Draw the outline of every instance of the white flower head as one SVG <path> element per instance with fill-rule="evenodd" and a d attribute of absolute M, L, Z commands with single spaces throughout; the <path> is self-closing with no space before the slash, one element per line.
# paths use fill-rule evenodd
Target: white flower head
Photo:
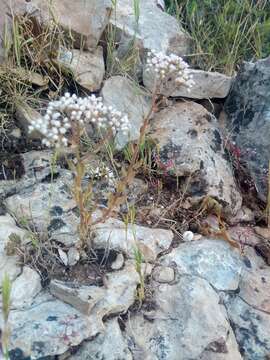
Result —
<path fill-rule="evenodd" d="M 189 65 L 180 57 L 174 54 L 167 55 L 161 52 L 149 51 L 148 55 L 146 67 L 146 71 L 154 70 L 156 76 L 156 80 L 160 83 L 166 82 L 168 80 L 174 81 L 178 85 L 184 85 L 190 89 L 194 85 L 194 81 L 192 80 L 192 76 L 189 70 Z"/>
<path fill-rule="evenodd" d="M 82 98 L 74 94 L 72 95 L 67 93 L 58 100 L 50 102 L 44 116 L 31 122 L 29 127 L 29 131 L 38 130 L 43 136 L 43 145 L 50 147 L 65 147 L 69 145 L 69 137 L 72 129 L 80 129 L 81 131 L 85 129 L 86 125 L 91 124 L 96 128 L 107 129 L 111 129 L 114 135 L 119 132 L 126 133 L 129 129 L 130 126 L 128 117 L 112 107 L 108 107 L 104 105 L 101 98 L 94 95 Z"/>

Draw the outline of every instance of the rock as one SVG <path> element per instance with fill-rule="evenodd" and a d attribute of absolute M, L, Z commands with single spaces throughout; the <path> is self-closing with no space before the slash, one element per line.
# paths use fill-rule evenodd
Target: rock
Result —
<path fill-rule="evenodd" d="M 161 266 L 157 266 L 159 267 L 155 267 L 153 271 L 153 279 L 158 282 L 161 283 L 169 283 L 173 281 L 174 281 L 175 275 L 173 268 L 169 267 Z"/>
<path fill-rule="evenodd" d="M 11 309 L 21 309 L 29 306 L 32 304 L 33 300 L 42 289 L 40 277 L 38 273 L 29 267 L 25 266 L 21 275 L 16 278 L 12 284 L 11 297 Z"/>
<path fill-rule="evenodd" d="M 201 277 L 207 280 L 212 286 L 218 290 L 236 290 L 239 284 L 242 265 L 241 257 L 239 251 L 231 247 L 229 244 L 222 240 L 203 239 L 195 242 L 185 243 L 174 249 L 169 254 L 164 256 L 160 259 L 162 263 L 167 266 L 177 265 L 177 269 L 180 274 L 188 274 Z"/>
<path fill-rule="evenodd" d="M 87 286 L 74 283 L 67 283 L 56 280 L 53 280 L 50 285 L 50 292 L 59 299 L 71 305 L 84 314 L 89 316 L 91 315 L 93 320 L 102 328 L 103 326 L 103 318 L 115 314 L 127 311 L 136 299 L 136 289 L 139 282 L 139 276 L 136 271 L 134 262 L 128 261 L 122 270 L 107 274 L 104 280 L 104 286 L 100 287 L 94 285 L 90 286 Z"/>
<path fill-rule="evenodd" d="M 111 269 L 114 270 L 119 270 L 123 267 L 124 263 L 125 260 L 123 255 L 122 253 L 118 253 L 116 258 L 114 262 L 111 265 Z"/>
<path fill-rule="evenodd" d="M 254 229 L 256 233 L 257 234 L 267 240 L 270 240 L 270 228 L 265 228 L 257 226 L 255 226 Z"/>
<path fill-rule="evenodd" d="M 93 308 L 104 295 L 104 291 L 97 286 L 89 286 L 77 285 L 74 283 L 67 283 L 60 281 L 56 280 L 52 280 L 50 284 L 50 292 L 56 297 L 72 306 L 85 315 L 89 315 Z"/>
<path fill-rule="evenodd" d="M 21 272 L 21 267 L 19 264 L 19 257 L 14 254 L 7 255 L 7 247 L 12 247 L 12 241 L 15 241 L 15 235 L 17 237 L 18 241 L 22 243 L 26 243 L 29 239 L 27 231 L 23 230 L 16 226 L 15 220 L 9 215 L 0 216 L 0 289 L 1 287 L 3 278 L 6 272 L 12 282 Z M 11 242 L 11 246 L 9 245 Z"/>
<path fill-rule="evenodd" d="M 130 133 L 128 137 L 122 134 L 118 134 L 116 138 L 116 144 L 118 149 L 122 148 L 126 145 L 128 141 L 137 140 L 139 137 L 139 132 L 145 116 L 148 114 L 151 105 L 150 100 L 138 86 L 136 83 L 124 77 L 118 76 L 113 76 L 105 81 L 104 85 L 102 89 L 102 95 L 104 102 L 107 106 L 112 106 L 123 113 L 128 115 L 130 123 Z"/>
<path fill-rule="evenodd" d="M 64 266 L 67 266 L 68 264 L 68 258 L 67 253 L 60 248 L 58 248 L 58 253 L 60 261 Z"/>
<path fill-rule="evenodd" d="M 159 153 L 160 161 L 164 164 L 171 164 L 169 171 L 172 175 L 183 177 L 188 177 L 188 186 L 187 191 L 192 197 L 192 201 L 198 201 L 207 195 L 214 198 L 220 202 L 223 206 L 224 211 L 234 214 L 240 209 L 242 200 L 234 179 L 231 167 L 226 159 L 221 137 L 216 118 L 206 111 L 201 105 L 191 102 L 180 102 L 173 106 L 160 111 L 153 120 L 151 135 L 157 142 L 160 150 Z"/>
<path fill-rule="evenodd" d="M 201 70 L 190 69 L 189 72 L 192 76 L 194 81 L 194 85 L 190 89 L 184 85 L 177 87 L 169 82 L 166 86 L 161 89 L 161 94 L 166 96 L 179 97 L 185 97 L 195 99 L 202 99 L 223 98 L 227 97 L 232 83 L 232 78 L 223 74 L 216 72 L 209 72 Z M 143 82 L 146 87 L 152 92 L 155 81 L 155 75 L 154 71 L 150 71 L 144 70 L 143 75 Z"/>
<path fill-rule="evenodd" d="M 228 228 L 228 233 L 232 240 L 234 240 L 240 244 L 242 245 L 246 245 L 251 246 L 253 247 L 262 242 L 259 236 L 258 237 L 254 231 L 253 227 L 246 225 L 236 225 Z"/>
<path fill-rule="evenodd" d="M 226 302 L 226 306 L 231 325 L 233 328 L 240 351 L 244 359 L 253 360 L 257 360 L 266 359 L 270 352 L 270 330 L 269 326 L 270 320 L 270 314 L 258 310 L 254 308 L 237 296 L 231 296 Z"/>
<path fill-rule="evenodd" d="M 249 270 L 244 271 L 241 277 L 239 297 L 245 301 L 248 304 L 259 310 L 268 312 L 270 316 L 270 296 L 269 298 L 270 290 L 270 271 L 268 267 L 264 269 L 254 269 L 253 271 Z"/>
<path fill-rule="evenodd" d="M 127 336 L 134 359 L 148 359 L 179 360 L 179 354 L 181 354 L 181 360 L 195 359 L 199 359 L 207 349 L 214 353 L 212 359 L 217 359 L 220 354 L 227 353 L 229 359 L 241 359 L 233 333 L 224 313 L 224 307 L 219 304 L 219 297 L 210 285 L 204 280 L 200 278 L 192 276 L 182 276 L 177 283 L 172 285 L 164 284 L 159 286 L 155 292 L 155 296 L 156 310 L 131 316 L 126 325 Z M 227 340 L 231 337 L 230 341 Z"/>
<path fill-rule="evenodd" d="M 186 55 L 189 53 L 191 40 L 189 36 L 184 32 L 175 18 L 162 11 L 153 0 L 145 0 L 140 2 L 140 11 L 138 21 L 136 23 L 136 16 L 134 13 L 134 8 L 133 1 L 129 0 L 118 0 L 117 2 L 116 9 L 110 19 L 110 23 L 115 27 L 120 34 L 119 44 L 120 52 L 129 48 L 132 41 L 135 41 L 135 46 L 139 49 L 140 53 L 144 53 L 149 50 L 160 51 L 166 53 L 175 53 L 179 55 Z"/>
<path fill-rule="evenodd" d="M 96 50 L 92 51 L 82 51 L 74 49 L 71 51 L 64 49 L 60 51 L 58 59 L 58 63 L 65 69 L 66 69 L 72 73 L 75 81 L 84 88 L 92 92 L 98 91 L 101 87 L 101 86 L 105 72 L 105 68 L 103 56 L 103 48 L 99 46 Z"/>
<path fill-rule="evenodd" d="M 31 122 L 36 120 L 36 119 L 40 118 L 40 114 L 34 109 L 25 103 L 16 103 L 15 109 L 16 107 L 15 117 L 16 119 L 20 125 L 24 130 L 26 135 L 31 139 L 39 139 L 41 138 L 41 134 L 36 130 L 30 133 L 28 129 L 31 124 Z"/>
<path fill-rule="evenodd" d="M 51 174 L 51 168 L 53 165 L 53 153 L 51 150 L 47 150 L 37 151 L 33 150 L 35 151 L 31 151 L 21 154 L 21 156 L 23 160 L 23 165 L 25 173 L 25 176 L 29 178 L 36 178 L 34 179 L 41 181 L 47 176 Z"/>
<path fill-rule="evenodd" d="M 73 266 L 77 264 L 80 259 L 80 253 L 75 247 L 71 247 L 68 251 L 68 264 L 69 266 Z"/>
<path fill-rule="evenodd" d="M 55 239 L 69 247 L 77 243 L 79 239 L 77 228 L 79 220 L 73 211 L 77 206 L 70 192 L 70 190 L 73 180 L 72 173 L 68 171 L 62 171 L 57 178 L 53 182 L 50 177 L 48 182 L 44 182 L 35 184 L 29 187 L 23 188 L 17 193 L 6 198 L 4 202 L 8 212 L 14 214 L 17 219 L 33 225 L 36 231 L 44 233 L 48 233 L 51 238 Z"/>
<path fill-rule="evenodd" d="M 29 13 L 33 12 L 33 9 L 36 9 L 35 14 L 42 23 L 48 24 L 52 17 L 53 12 L 53 18 L 56 19 L 59 25 L 68 32 L 71 33 L 74 40 L 74 45 L 80 49 L 82 46 L 86 49 L 94 49 L 99 42 L 106 26 L 107 26 L 112 9 L 112 5 L 110 0 L 91 0 L 91 2 L 87 2 L 83 0 L 79 0 L 75 2 L 71 2 L 68 0 L 53 0 L 49 7 L 47 3 L 42 0 L 32 0 L 27 12 Z"/>
<path fill-rule="evenodd" d="M 268 181 L 268 172 L 270 145 L 269 143 L 270 127 L 270 95 L 269 91 L 270 81 L 270 57 L 253 63 L 244 63 L 237 76 L 225 105 L 225 109 L 228 116 L 227 125 L 227 129 L 230 133 L 230 138 L 234 141 L 240 155 L 240 160 L 246 164 L 247 171 L 254 183 L 259 196 L 264 201 L 266 201 Z"/>
<path fill-rule="evenodd" d="M 134 250 L 138 247 L 141 251 L 146 262 L 155 262 L 157 255 L 163 251 L 168 249 L 173 239 L 173 234 L 170 230 L 158 229 L 152 229 L 134 224 L 135 225 L 129 224 L 127 228 L 123 222 L 117 219 L 111 218 L 102 223 L 98 224 L 95 229 L 93 236 L 92 243 L 93 248 L 104 248 L 124 253 L 127 257 L 132 258 L 134 257 Z"/>
<path fill-rule="evenodd" d="M 100 333 L 96 338 L 91 341 L 85 342 L 83 344 L 76 353 L 69 358 L 69 360 L 88 360 L 92 359 L 121 360 L 132 360 L 133 358 L 130 351 L 127 343 L 123 337 L 117 319 L 114 318 L 106 322 L 104 332 Z"/>
<path fill-rule="evenodd" d="M 253 211 L 245 206 L 244 206 L 237 212 L 237 214 L 226 220 L 232 225 L 235 225 L 239 223 L 250 223 L 255 221 L 255 216 L 254 211 Z"/>
<path fill-rule="evenodd" d="M 12 350 L 18 349 L 23 353 L 24 357 L 31 356 L 31 359 L 35 360 L 61 354 L 67 351 L 70 347 L 79 345 L 83 340 L 91 337 L 97 335 L 100 330 L 92 319 L 83 315 L 72 307 L 52 297 L 43 294 L 38 296 L 35 303 L 29 308 L 24 311 L 18 310 L 11 310 L 9 317 L 9 325 L 11 333 L 9 341 L 9 349 Z M 0 312 L 0 328 L 2 324 L 2 315 Z"/>

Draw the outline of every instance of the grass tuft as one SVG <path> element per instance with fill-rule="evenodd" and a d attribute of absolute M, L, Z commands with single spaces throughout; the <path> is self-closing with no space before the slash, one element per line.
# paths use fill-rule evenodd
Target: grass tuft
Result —
<path fill-rule="evenodd" d="M 269 0 L 166 0 L 167 12 L 177 17 L 184 27 L 191 35 L 194 40 L 194 44 L 192 61 L 193 65 L 205 70 L 218 71 L 232 75 L 239 65 L 243 60 L 250 61 L 265 57 L 270 54 L 270 4 Z"/>

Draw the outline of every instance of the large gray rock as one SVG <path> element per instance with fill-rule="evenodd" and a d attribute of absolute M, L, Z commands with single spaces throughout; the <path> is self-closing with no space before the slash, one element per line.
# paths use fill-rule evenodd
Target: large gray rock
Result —
<path fill-rule="evenodd" d="M 23 351 L 24 357 L 30 356 L 34 360 L 49 356 L 59 355 L 67 351 L 70 347 L 78 345 L 85 339 L 89 338 L 98 334 L 100 330 L 92 319 L 83 315 L 72 307 L 45 294 L 41 294 L 32 306 L 23 311 L 19 310 L 11 310 L 9 317 L 9 325 L 10 331 L 9 346 L 9 350 L 15 349 Z M 0 311 L 0 328 L 2 324 L 2 315 Z"/>
<path fill-rule="evenodd" d="M 97 49 L 93 51 L 82 51 L 74 49 L 70 50 L 64 49 L 60 51 L 58 59 L 58 63 L 65 69 L 72 73 L 75 81 L 84 88 L 92 92 L 98 91 L 101 87 L 101 86 L 105 72 L 105 68 L 103 56 L 103 47 L 97 47 Z"/>
<path fill-rule="evenodd" d="M 205 279 L 215 288 L 219 290 L 236 290 L 239 285 L 240 277 L 242 266 L 241 256 L 238 250 L 232 248 L 229 244 L 222 240 L 203 239 L 189 243 L 182 244 L 177 248 L 173 249 L 171 253 L 161 258 L 162 263 L 168 265 L 176 264 L 178 272 L 181 274 L 187 274 L 201 277 Z"/>
<path fill-rule="evenodd" d="M 75 354 L 68 358 L 70 360 L 96 360 L 100 359 L 109 360 L 132 360 L 133 358 L 127 343 L 123 337 L 118 322 L 116 318 L 106 321 L 104 332 L 99 334 L 96 338 L 91 341 L 85 342 L 83 344 Z"/>
<path fill-rule="evenodd" d="M 149 50 L 161 51 L 165 53 L 175 53 L 179 55 L 188 55 L 190 48 L 190 38 L 183 30 L 176 19 L 162 11 L 153 0 L 145 0 L 139 2 L 139 13 L 138 24 L 136 21 L 136 17 L 134 11 L 134 4 L 133 0 L 118 0 L 116 6 L 110 19 L 110 23 L 117 29 L 120 34 L 120 48 L 128 48 L 129 43 L 135 40 L 135 46 L 137 46 L 142 53 Z"/>
<path fill-rule="evenodd" d="M 8 246 L 12 241 L 12 235 L 14 238 L 14 234 L 22 243 L 26 243 L 29 239 L 27 231 L 22 229 L 17 226 L 14 219 L 10 215 L 0 216 L 0 289 L 1 287 L 3 278 L 6 272 L 12 282 L 21 272 L 21 267 L 19 264 L 19 257 L 14 254 L 7 255 L 7 251 L 6 250 Z"/>
<path fill-rule="evenodd" d="M 29 226 L 34 226 L 35 230 L 39 232 L 48 234 L 51 238 L 59 241 L 63 243 L 67 246 L 71 246 L 77 243 L 79 239 L 77 228 L 79 220 L 73 210 L 76 208 L 76 204 L 70 192 L 73 182 L 72 172 L 65 171 L 54 181 L 37 183 L 29 187 L 23 188 L 17 193 L 5 199 L 5 204 L 9 213 L 14 214 L 17 219 L 24 222 Z"/>
<path fill-rule="evenodd" d="M 214 72 L 209 72 L 201 70 L 190 69 L 188 74 L 192 75 L 194 81 L 194 85 L 190 88 L 183 84 L 184 85 L 177 86 L 173 83 L 169 82 L 164 86 L 160 89 L 161 94 L 166 96 L 179 97 L 185 97 L 195 99 L 225 98 L 228 94 L 232 83 L 232 78 L 220 73 Z M 155 82 L 155 72 L 151 70 L 150 71 L 145 69 L 143 73 L 143 80 L 144 84 L 149 90 L 153 91 L 153 87 Z"/>
<path fill-rule="evenodd" d="M 31 305 L 35 297 L 38 295 L 42 288 L 41 283 L 41 279 L 38 273 L 29 267 L 25 266 L 21 275 L 15 279 L 16 280 L 12 283 L 11 298 L 11 309 L 21 309 Z"/>
<path fill-rule="evenodd" d="M 259 196 L 262 200 L 266 200 L 268 179 L 268 172 L 270 145 L 269 141 L 270 131 L 270 57 L 255 63 L 244 63 L 237 76 L 229 96 L 225 104 L 225 108 L 228 115 L 227 128 L 231 138 L 235 141 L 235 147 L 240 158 L 246 165 L 249 174 L 255 184 Z"/>
<path fill-rule="evenodd" d="M 258 360 L 267 359 L 270 352 L 270 313 L 266 313 L 256 309 L 248 304 L 238 296 L 233 296 L 228 300 L 226 302 L 226 306 L 231 325 L 232 325 L 241 353 L 246 360 Z"/>
<path fill-rule="evenodd" d="M 156 259 L 159 253 L 169 248 L 173 239 L 173 235 L 172 231 L 163 229 L 152 229 L 134 224 L 130 224 L 126 227 L 125 223 L 117 219 L 111 218 L 97 225 L 94 231 L 92 242 L 92 246 L 95 248 L 103 248 L 118 251 L 125 253 L 127 257 L 134 258 L 134 249 L 138 248 L 140 249 L 146 261 L 154 262 Z"/>
<path fill-rule="evenodd" d="M 219 359 L 219 355 L 224 355 L 224 359 L 237 360 L 241 359 L 235 339 L 231 328 L 226 318 L 224 308 L 219 302 L 219 296 L 206 281 L 197 277 L 189 276 L 181 276 L 177 284 L 171 285 L 166 284 L 156 287 L 155 296 L 155 310 L 132 316 L 127 323 L 127 337 L 135 360 L 143 359 L 172 360 L 178 360 L 201 359 L 205 355 L 205 351 L 209 350 L 212 359 Z"/>
<path fill-rule="evenodd" d="M 151 136 L 156 139 L 160 149 L 159 154 L 161 162 L 165 164 L 171 163 L 170 172 L 177 176 L 188 178 L 188 184 L 187 192 L 192 195 L 193 201 L 199 200 L 206 195 L 216 198 L 223 206 L 225 211 L 235 213 L 241 208 L 241 196 L 236 185 L 231 167 L 226 159 L 221 136 L 216 118 L 200 105 L 192 102 L 180 102 L 173 106 L 160 111 L 153 120 Z"/>
<path fill-rule="evenodd" d="M 150 109 L 151 103 L 150 99 L 146 96 L 141 88 L 134 82 L 124 77 L 118 76 L 113 76 L 105 81 L 104 85 L 102 89 L 102 95 L 105 105 L 112 106 L 123 113 L 128 115 L 129 120 L 130 124 L 130 130 L 129 135 L 125 135 L 121 134 L 117 135 L 116 140 L 116 144 L 118 148 L 122 148 L 128 141 L 137 140 L 139 137 L 140 132 L 140 128 L 143 122 L 144 118 L 148 113 Z"/>

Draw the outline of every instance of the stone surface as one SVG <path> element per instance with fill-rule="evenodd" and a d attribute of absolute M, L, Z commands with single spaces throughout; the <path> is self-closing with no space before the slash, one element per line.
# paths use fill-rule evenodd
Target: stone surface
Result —
<path fill-rule="evenodd" d="M 152 275 L 154 280 L 160 283 L 169 283 L 173 281 L 174 281 L 175 275 L 173 268 L 169 267 L 162 266 L 158 266 L 154 268 L 153 273 Z"/>
<path fill-rule="evenodd" d="M 265 228 L 257 226 L 255 226 L 254 229 L 256 233 L 257 234 L 264 238 L 264 239 L 269 240 L 270 240 L 270 228 Z"/>
<path fill-rule="evenodd" d="M 3 278 L 6 272 L 12 282 L 21 272 L 21 267 L 19 264 L 19 260 L 18 256 L 14 255 L 8 256 L 6 252 L 6 248 L 9 242 L 11 241 L 10 236 L 15 235 L 17 236 L 19 241 L 25 243 L 29 240 L 28 236 L 27 231 L 19 228 L 16 224 L 14 219 L 9 215 L 0 216 L 0 286 L 1 288 Z"/>
<path fill-rule="evenodd" d="M 62 28 L 71 33 L 75 41 L 75 45 L 80 49 L 83 44 L 85 49 L 96 48 L 96 47 L 109 21 L 109 19 L 112 9 L 112 5 L 110 0 L 93 0 L 89 1 L 81 0 L 76 0 L 75 2 L 68 0 L 53 0 L 50 4 L 49 8 L 48 3 L 41 0 L 32 0 L 26 7 L 28 13 L 34 13 L 42 22 L 47 23 L 51 18 L 52 12 L 54 18 Z"/>
<path fill-rule="evenodd" d="M 200 105 L 192 102 L 180 102 L 173 106 L 160 111 L 153 120 L 151 135 L 157 142 L 159 146 L 160 161 L 164 164 L 171 164 L 169 172 L 177 176 L 183 176 L 188 178 L 188 186 L 187 191 L 192 197 L 193 202 L 207 195 L 213 197 L 221 203 L 225 211 L 235 214 L 241 207 L 241 196 L 237 188 L 230 165 L 226 159 L 221 136 L 218 126 L 216 118 Z"/>
<path fill-rule="evenodd" d="M 190 69 L 189 72 L 192 76 L 194 81 L 194 84 L 190 90 L 187 86 L 183 85 L 177 87 L 169 82 L 161 89 L 161 94 L 168 96 L 177 97 L 185 97 L 195 99 L 225 98 L 228 94 L 232 83 L 232 78 L 220 73 L 214 72 L 209 72 L 201 70 Z M 155 75 L 154 71 L 143 71 L 143 83 L 149 90 L 153 91 L 153 87 L 155 82 Z"/>
<path fill-rule="evenodd" d="M 88 316 L 93 308 L 104 295 L 104 291 L 100 287 L 94 286 L 89 286 L 77 285 L 74 283 L 67 283 L 57 280 L 53 280 L 50 284 L 50 291 L 54 296 L 63 301 L 71 305 L 79 311 Z"/>
<path fill-rule="evenodd" d="M 270 82 L 270 57 L 255 63 L 244 63 L 237 76 L 229 96 L 225 104 L 225 108 L 228 115 L 227 122 L 227 129 L 230 134 L 230 138 L 234 141 L 240 155 L 240 160 L 245 163 L 249 174 L 255 184 L 259 196 L 262 200 L 266 200 L 267 190 L 267 178 L 270 147 L 269 141 L 270 131 L 270 94 L 269 90 Z"/>
<path fill-rule="evenodd" d="M 159 253 L 169 248 L 173 238 L 173 234 L 170 230 L 158 229 L 151 229 L 146 227 L 135 225 L 128 225 L 127 230 L 124 223 L 118 219 L 110 218 L 105 223 L 101 223 L 96 226 L 95 233 L 92 242 L 94 248 L 103 248 L 110 249 L 122 252 L 132 259 L 134 256 L 134 250 L 138 247 L 141 251 L 144 257 L 145 261 L 154 261 Z"/>
<path fill-rule="evenodd" d="M 228 359 L 241 359 L 233 334 L 224 312 L 224 307 L 219 304 L 219 297 L 210 285 L 204 280 L 197 277 L 189 276 L 181 276 L 177 284 L 171 285 L 165 284 L 161 285 L 156 289 L 155 294 L 156 310 L 132 316 L 127 323 L 126 330 L 129 344 L 135 360 L 146 359 L 179 360 L 179 354 L 181 354 L 181 360 L 195 359 L 199 359 L 206 349 L 214 353 L 212 358 L 217 360 L 219 353 L 227 352 Z M 230 343 L 226 341 L 231 337 Z"/>
<path fill-rule="evenodd" d="M 253 211 L 245 206 L 243 206 L 237 213 L 236 215 L 228 219 L 228 221 L 230 225 L 234 225 L 240 223 L 250 223 L 254 222 L 255 218 L 255 216 L 254 211 Z"/>
<path fill-rule="evenodd" d="M 11 309 L 21 309 L 31 305 L 33 300 L 42 289 L 40 277 L 38 273 L 29 267 L 25 266 L 21 275 L 15 279 L 16 280 L 12 283 L 11 298 Z"/>
<path fill-rule="evenodd" d="M 123 113 L 128 115 L 130 123 L 130 133 L 128 137 L 122 134 L 117 135 L 116 140 L 117 147 L 120 149 L 129 141 L 135 140 L 139 138 L 139 132 L 144 118 L 148 113 L 150 109 L 150 99 L 146 96 L 141 88 L 140 89 L 136 83 L 124 77 L 118 76 L 113 76 L 105 81 L 104 85 L 102 89 L 102 95 L 105 105 L 112 106 Z"/>
<path fill-rule="evenodd" d="M 111 265 L 111 269 L 114 270 L 118 270 L 122 268 L 124 264 L 125 260 L 124 257 L 122 253 L 118 253 L 120 254 L 117 254 L 117 256 L 115 260 Z"/>
<path fill-rule="evenodd" d="M 76 208 L 76 204 L 72 197 L 70 190 L 73 179 L 71 172 L 67 171 L 62 171 L 56 179 L 51 182 L 51 178 L 49 176 L 49 182 L 37 183 L 29 187 L 23 188 L 17 193 L 5 199 L 5 204 L 9 213 L 15 214 L 16 218 L 25 222 L 33 225 L 37 231 L 44 232 L 48 232 L 50 237 L 64 243 L 67 247 L 75 244 L 78 240 L 77 226 L 79 221 L 77 215 L 72 211 Z"/>
<path fill-rule="evenodd" d="M 177 269 L 180 274 L 188 274 L 201 277 L 205 279 L 215 288 L 219 290 L 235 290 L 238 288 L 242 266 L 241 256 L 238 250 L 232 248 L 229 244 L 222 240 L 203 239 L 195 242 L 185 243 L 174 249 L 167 255 L 161 258 L 162 264 L 169 266 L 175 264 L 177 265 Z"/>
<path fill-rule="evenodd" d="M 53 153 L 51 150 L 47 150 L 37 151 L 34 150 L 21 154 L 21 156 L 23 160 L 23 165 L 25 173 L 25 176 L 29 178 L 34 178 L 39 181 L 43 179 L 51 173 L 51 168 L 53 161 Z"/>
<path fill-rule="evenodd" d="M 255 309 L 249 305 L 238 296 L 233 296 L 226 301 L 226 306 L 231 325 L 232 325 L 240 351 L 244 359 L 251 360 L 258 360 L 267 359 L 270 352 L 270 314 Z"/>
<path fill-rule="evenodd" d="M 84 343 L 75 354 L 68 358 L 70 360 L 90 360 L 94 359 L 115 360 L 132 360 L 133 358 L 127 343 L 124 339 L 121 332 L 117 319 L 114 318 L 106 322 L 104 331 L 97 336 L 94 340 Z"/>
<path fill-rule="evenodd" d="M 75 247 L 71 247 L 68 251 L 68 265 L 71 266 L 72 266 L 76 265 L 80 258 L 80 253 Z"/>
<path fill-rule="evenodd" d="M 18 310 L 11 310 L 9 317 L 9 324 L 11 332 L 10 341 L 10 349 L 20 349 L 23 353 L 25 358 L 31 354 L 31 359 L 35 360 L 50 356 L 61 354 L 67 351 L 70 347 L 78 345 L 85 339 L 95 335 L 100 331 L 93 320 L 83 315 L 72 307 L 62 302 L 44 294 L 39 296 L 33 305 L 24 311 Z M 2 320 L 0 312 L 0 327 Z"/>
<path fill-rule="evenodd" d="M 137 24 L 134 12 L 133 1 L 127 0 L 118 0 L 117 3 L 116 9 L 110 19 L 110 23 L 117 29 L 120 34 L 119 45 L 120 51 L 124 48 L 128 48 L 131 41 L 135 40 L 135 44 L 139 49 L 142 52 L 149 50 L 161 51 L 165 53 L 175 53 L 179 55 L 188 55 L 190 48 L 190 38 L 179 25 L 178 21 L 173 17 L 162 11 L 153 0 L 145 0 L 140 2 L 140 15 Z"/>
<path fill-rule="evenodd" d="M 74 49 L 70 51 L 63 49 L 59 54 L 58 59 L 58 63 L 66 69 L 70 71 L 73 75 L 75 81 L 84 88 L 92 92 L 98 91 L 101 87 L 101 86 L 105 72 L 105 68 L 103 56 L 103 49 L 100 45 L 96 50 L 92 51 L 82 51 Z"/>
<path fill-rule="evenodd" d="M 38 139 L 41 137 L 40 133 L 36 130 L 30 133 L 28 129 L 31 124 L 31 121 L 35 121 L 36 119 L 40 118 L 40 114 L 34 109 L 25 103 L 17 103 L 16 106 L 15 118 L 23 129 L 25 130 L 25 134 L 30 138 L 33 139 Z"/>

